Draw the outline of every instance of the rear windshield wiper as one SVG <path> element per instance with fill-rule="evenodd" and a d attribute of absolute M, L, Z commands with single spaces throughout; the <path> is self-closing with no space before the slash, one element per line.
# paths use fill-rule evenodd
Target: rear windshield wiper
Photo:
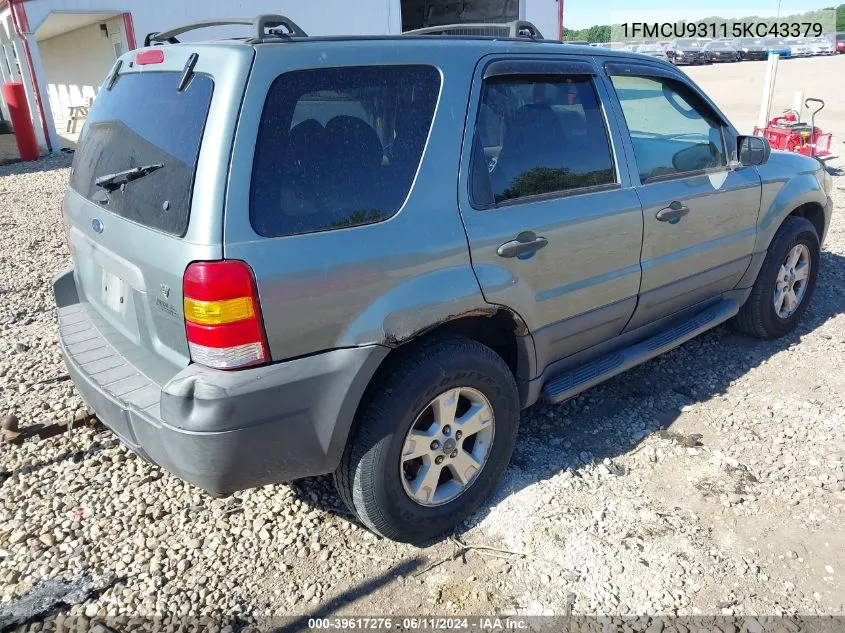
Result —
<path fill-rule="evenodd" d="M 108 192 L 112 192 L 119 188 L 125 184 L 144 177 L 164 167 L 164 164 L 150 164 L 98 177 L 95 181 L 95 185 L 106 190 Z"/>

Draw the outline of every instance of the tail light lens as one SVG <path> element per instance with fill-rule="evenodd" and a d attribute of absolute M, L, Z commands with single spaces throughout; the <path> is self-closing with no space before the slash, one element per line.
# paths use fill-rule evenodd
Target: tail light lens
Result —
<path fill-rule="evenodd" d="M 234 369 L 266 363 L 269 357 L 256 286 L 252 271 L 245 262 L 232 260 L 213 262 L 196 262 L 189 265 L 183 278 L 183 297 L 187 337 L 192 361 L 210 367 L 221 369 Z"/>

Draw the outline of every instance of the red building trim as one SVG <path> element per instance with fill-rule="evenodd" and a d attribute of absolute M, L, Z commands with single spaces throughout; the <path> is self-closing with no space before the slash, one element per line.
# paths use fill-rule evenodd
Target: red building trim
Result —
<path fill-rule="evenodd" d="M 30 33 L 30 28 L 26 14 L 25 8 L 23 5 L 23 0 L 11 0 L 11 12 L 13 20 L 17 20 L 19 27 L 24 33 Z"/>
<path fill-rule="evenodd" d="M 124 12 L 122 15 L 128 50 L 135 50 L 137 46 L 135 35 L 134 23 L 131 12 Z"/>
<path fill-rule="evenodd" d="M 40 92 L 38 79 L 35 72 L 33 61 L 27 36 L 30 32 L 30 26 L 28 22 L 24 5 L 24 0 L 8 0 L 10 4 L 10 11 L 13 27 L 18 37 L 21 39 L 25 53 L 29 73 L 33 86 L 36 102 L 48 151 L 52 152 L 53 148 L 50 139 L 50 135 L 44 109 L 42 96 Z"/>

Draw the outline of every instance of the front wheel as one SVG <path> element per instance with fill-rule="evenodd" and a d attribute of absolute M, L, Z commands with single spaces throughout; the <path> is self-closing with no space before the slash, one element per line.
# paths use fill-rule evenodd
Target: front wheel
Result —
<path fill-rule="evenodd" d="M 805 218 L 789 217 L 780 227 L 774 237 L 749 298 L 733 321 L 737 329 L 758 338 L 769 339 L 781 337 L 792 331 L 809 307 L 816 285 L 820 262 L 820 248 L 819 237 L 813 224 Z"/>
<path fill-rule="evenodd" d="M 335 484 L 342 499 L 368 528 L 383 536 L 400 542 L 421 543 L 451 530 L 489 496 L 510 460 L 516 437 L 520 407 L 516 382 L 508 366 L 493 350 L 473 340 L 457 337 L 430 340 L 402 359 L 374 383 L 357 419 L 357 428 L 335 473 Z"/>

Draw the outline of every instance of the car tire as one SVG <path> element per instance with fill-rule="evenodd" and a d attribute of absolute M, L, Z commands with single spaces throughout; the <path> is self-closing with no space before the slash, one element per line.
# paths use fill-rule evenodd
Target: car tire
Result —
<path fill-rule="evenodd" d="M 793 330 L 810 305 L 816 286 L 820 263 L 820 241 L 814 225 L 804 217 L 788 217 L 779 228 L 774 237 L 749 297 L 733 321 L 735 327 L 746 334 L 763 339 L 772 339 L 782 337 Z M 799 279 L 804 261 L 809 267 L 804 278 Z M 783 290 L 788 286 L 792 291 L 792 296 Z M 798 254 L 797 264 L 790 263 Z"/>
<path fill-rule="evenodd" d="M 419 544 L 450 531 L 474 511 L 490 495 L 509 462 L 516 439 L 520 410 L 518 390 L 513 374 L 501 357 L 491 349 L 471 339 L 451 336 L 430 340 L 411 352 L 397 351 L 401 355 L 371 386 L 359 411 L 356 427 L 334 476 L 335 484 L 342 499 L 367 528 L 380 535 L 398 541 Z M 475 424 L 482 427 L 473 436 L 461 420 L 471 419 L 476 414 Z M 454 416 L 453 429 L 438 423 L 438 417 L 449 423 L 450 409 Z M 463 464 L 463 481 L 457 476 Z M 483 414 L 485 402 L 491 415 Z M 477 461 L 465 462 L 467 454 Z M 462 437 L 461 428 L 467 429 L 466 437 Z M 413 440 L 412 433 L 425 440 Z M 433 488 L 425 483 L 435 481 Z"/>

